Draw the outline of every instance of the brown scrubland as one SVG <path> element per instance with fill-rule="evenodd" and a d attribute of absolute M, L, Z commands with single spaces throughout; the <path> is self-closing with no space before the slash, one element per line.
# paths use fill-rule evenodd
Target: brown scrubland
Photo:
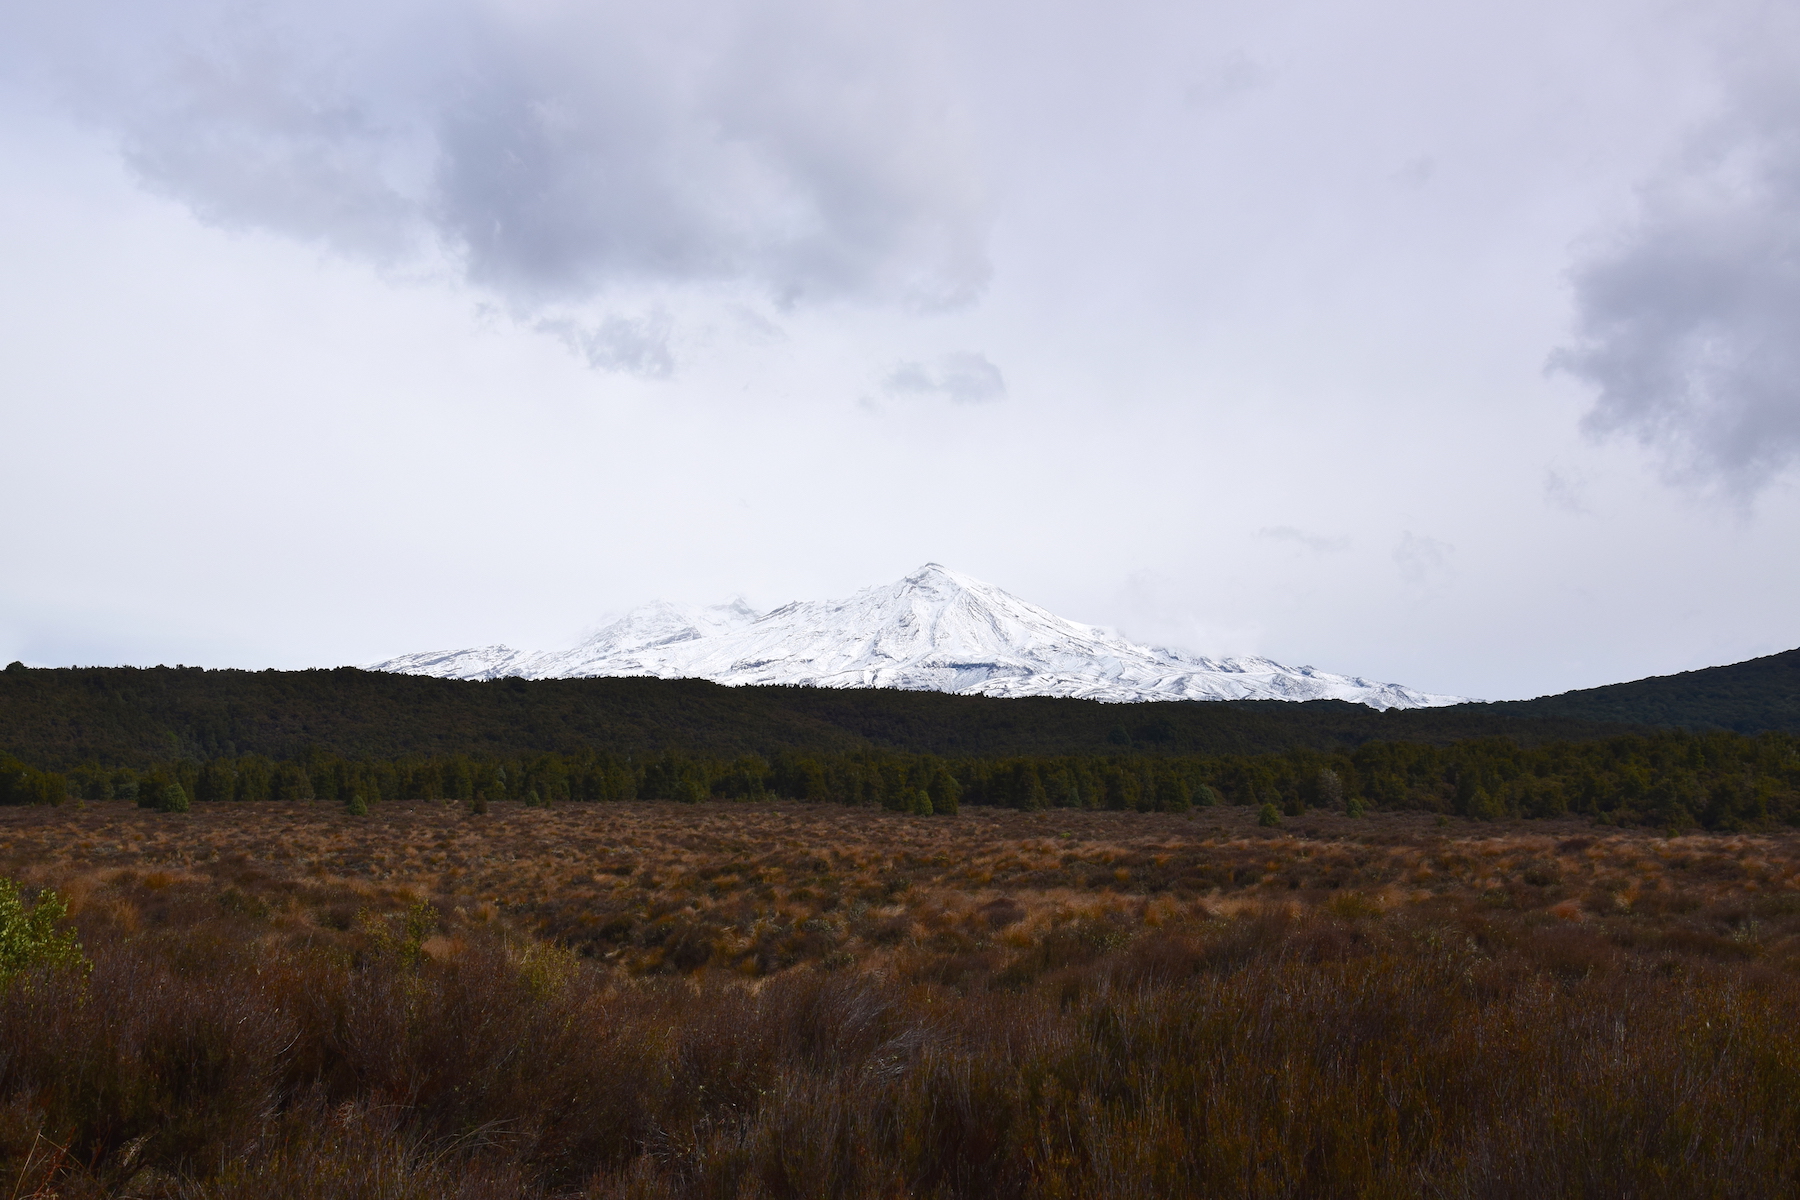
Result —
<path fill-rule="evenodd" d="M 0 874 L 65 900 L 90 967 L 27 970 L 0 985 L 0 1183 L 15 1197 L 1119 1197 L 1766 1196 L 1800 1194 L 1800 833 L 1660 834 L 1561 820 L 1479 822 L 1417 813 L 1309 813 L 1266 829 L 1249 806 L 1157 813 L 975 809 L 939 818 L 808 803 L 494 805 L 485 815 L 443 802 L 384 802 L 362 818 L 321 802 L 213 803 L 170 814 L 109 802 L 0 810 Z"/>

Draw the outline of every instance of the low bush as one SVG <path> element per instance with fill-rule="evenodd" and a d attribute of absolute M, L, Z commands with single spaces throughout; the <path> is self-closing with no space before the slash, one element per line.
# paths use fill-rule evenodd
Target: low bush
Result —
<path fill-rule="evenodd" d="M 77 933 L 61 927 L 67 916 L 67 907 L 53 890 L 42 890 L 28 908 L 15 881 L 0 876 L 0 986 L 18 974 L 35 967 L 74 967 L 84 963 Z"/>
<path fill-rule="evenodd" d="M 1504 835 L 1493 823 L 1308 812 L 1272 838 L 1243 807 L 1184 813 L 965 813 L 958 821 L 734 802 L 497 811 L 471 822 L 460 805 L 386 805 L 352 823 L 339 805 L 215 805 L 177 823 L 126 806 L 15 810 L 0 818 L 0 868 L 16 861 L 69 900 L 0 889 L 0 930 L 25 924 L 73 954 L 72 919 L 92 971 L 26 968 L 30 985 L 0 988 L 0 1174 L 22 1195 L 208 1197 L 534 1197 L 1637 1196 L 1792 1195 L 1800 1184 L 1800 845 L 1790 839 L 1579 832 Z"/>

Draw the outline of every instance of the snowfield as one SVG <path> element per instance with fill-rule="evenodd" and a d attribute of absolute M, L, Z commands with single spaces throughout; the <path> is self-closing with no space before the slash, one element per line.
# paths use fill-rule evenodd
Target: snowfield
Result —
<path fill-rule="evenodd" d="M 994 587 L 932 563 L 894 583 L 865 589 L 844 600 L 795 602 L 760 615 L 741 600 L 707 608 L 655 601 L 632 611 L 568 651 L 524 652 L 501 646 L 411 654 L 368 665 L 366 669 L 460 679 L 640 676 L 705 679 L 728 685 L 795 685 L 842 688 L 880 687 L 997 696 L 1059 696 L 1119 702 L 1258 699 L 1351 701 L 1380 709 L 1430 707 L 1464 702 L 1464 698 L 1423 693 L 1403 686 L 1285 665 L 1261 657 L 1213 659 L 1130 642 L 1101 628 L 1071 622 Z"/>

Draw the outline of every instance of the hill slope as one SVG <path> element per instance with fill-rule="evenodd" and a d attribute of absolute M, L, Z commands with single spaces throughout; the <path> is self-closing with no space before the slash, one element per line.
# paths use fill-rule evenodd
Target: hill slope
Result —
<path fill-rule="evenodd" d="M 1460 706 L 1465 710 L 1543 719 L 1683 727 L 1693 729 L 1727 729 L 1744 733 L 1766 731 L 1800 732 L 1800 648 L 1744 662 L 1570 692 L 1524 701 Z"/>

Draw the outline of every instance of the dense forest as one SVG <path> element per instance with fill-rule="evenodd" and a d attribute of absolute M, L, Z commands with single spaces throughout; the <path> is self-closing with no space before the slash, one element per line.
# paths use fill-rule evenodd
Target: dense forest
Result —
<path fill-rule="evenodd" d="M 667 751 L 717 758 L 797 752 L 837 754 L 876 749 L 954 757 L 1135 753 L 1186 755 L 1346 748 L 1377 740 L 1444 744 L 1473 737 L 1507 736 L 1528 743 L 1586 738 L 1622 732 L 1618 724 L 1475 707 L 1383 712 L 1344 702 L 1175 702 L 1126 705 L 1058 698 L 998 698 L 882 689 L 730 688 L 704 681 L 630 678 L 468 682 L 340 669 L 288 672 L 155 667 L 29 670 L 15 666 L 0 673 L 0 750 L 43 769 L 64 769 L 88 762 L 135 767 L 172 759 L 247 755 L 291 760 L 315 752 L 360 758 L 463 754 L 509 757 L 538 752 L 651 755 Z"/>
<path fill-rule="evenodd" d="M 1259 805 L 1272 822 L 1319 807 L 1357 815 L 1369 809 L 1420 810 L 1487 819 L 1584 815 L 1609 823 L 1731 830 L 1777 823 L 1800 824 L 1800 736 L 1669 732 L 1527 746 L 1506 738 L 1467 740 L 1446 746 L 1376 741 L 1351 749 L 1192 756 L 1138 754 L 950 758 L 873 750 L 702 758 L 671 751 L 644 757 L 595 752 L 354 759 L 318 753 L 293 761 L 254 755 L 175 760 L 139 769 L 88 764 L 64 773 L 42 772 L 15 760 L 0 760 L 0 803 L 58 803 L 68 796 L 89 800 L 132 800 L 146 807 L 185 808 L 190 803 L 320 800 L 362 809 L 394 798 L 460 801 L 480 810 L 492 801 L 544 806 L 574 802 L 792 799 L 951 815 L 965 805 L 1179 812 L 1215 804 Z"/>
<path fill-rule="evenodd" d="M 1776 719 L 1794 707 L 1800 650 L 1735 666 L 1520 703 L 1384 712 L 1342 702 L 1185 702 L 1127 705 L 1049 698 L 1004 699 L 876 689 L 729 688 L 697 680 L 618 679 L 451 681 L 359 671 L 243 672 L 180 667 L 29 670 L 15 664 L 0 673 L 0 804 L 58 803 L 66 798 L 134 800 L 149 805 L 306 798 L 368 805 L 395 798 L 527 802 L 789 798 L 951 813 L 963 804 L 1174 811 L 1211 803 L 1250 804 L 1293 815 L 1312 807 L 1410 809 L 1484 817 L 1584 814 L 1610 821 L 1728 829 L 1766 821 L 1800 822 L 1800 723 Z M 1716 728 L 1727 718 L 1755 710 L 1779 728 L 1753 737 Z"/>
<path fill-rule="evenodd" d="M 1559 694 L 1531 700 L 1459 707 L 1458 711 L 1478 710 L 1503 715 L 1701 729 L 1727 729 L 1748 734 L 1768 730 L 1800 732 L 1800 648 L 1745 662 Z"/>

